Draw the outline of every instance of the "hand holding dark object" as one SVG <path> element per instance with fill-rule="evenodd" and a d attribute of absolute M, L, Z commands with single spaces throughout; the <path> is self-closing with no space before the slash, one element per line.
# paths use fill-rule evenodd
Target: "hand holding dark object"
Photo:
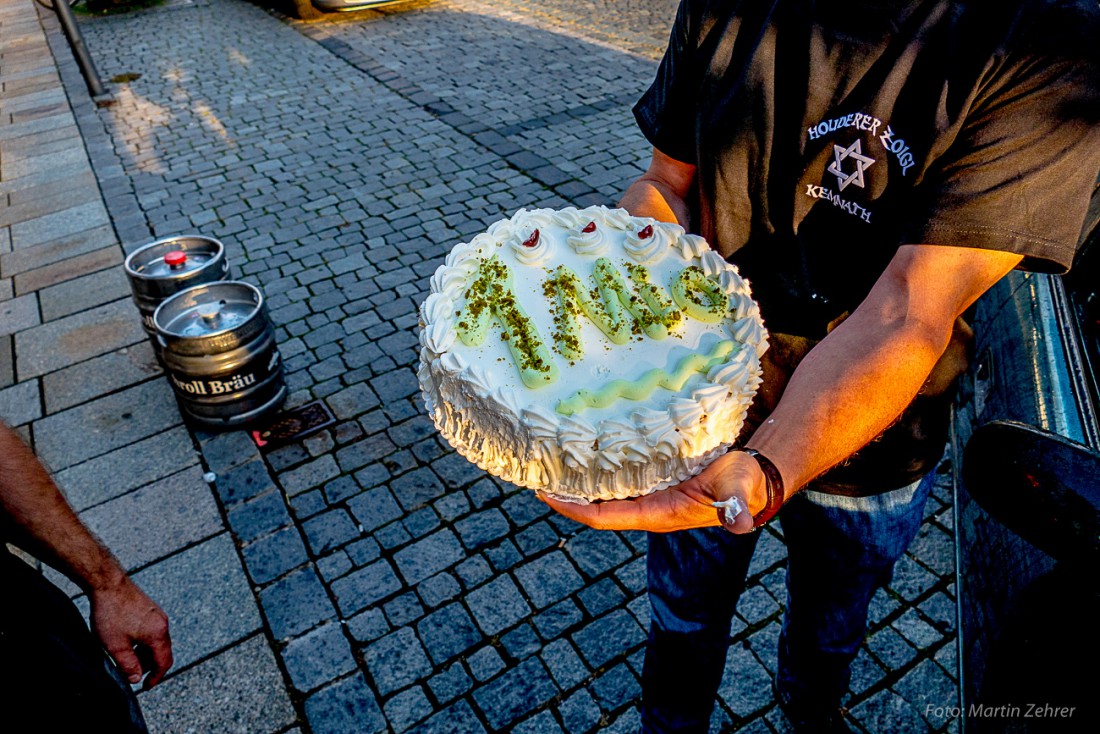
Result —
<path fill-rule="evenodd" d="M 162 609 L 139 589 L 128 577 L 123 577 L 119 583 L 93 590 L 90 595 L 92 627 L 107 651 L 132 684 L 140 682 L 144 676 L 143 690 L 147 690 L 158 684 L 173 663 L 173 659 L 168 619 Z"/>
<path fill-rule="evenodd" d="M 91 626 L 105 648 L 133 684 L 146 676 L 144 686 L 147 690 L 159 682 L 173 663 L 167 618 L 162 610 L 137 587 L 109 550 L 102 545 L 82 523 L 33 453 L 10 428 L 0 423 L 0 539 L 12 542 L 64 573 L 87 594 L 91 604 Z"/>

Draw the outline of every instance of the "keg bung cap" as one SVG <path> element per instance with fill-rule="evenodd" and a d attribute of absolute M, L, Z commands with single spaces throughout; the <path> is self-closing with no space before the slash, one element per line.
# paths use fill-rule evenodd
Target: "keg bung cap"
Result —
<path fill-rule="evenodd" d="M 187 257 L 186 253 L 181 250 L 173 250 L 164 255 L 164 263 L 174 270 L 181 267 L 186 263 Z"/>
<path fill-rule="evenodd" d="M 212 328 L 216 328 L 220 320 L 223 302 L 209 302 L 203 303 L 195 307 L 195 311 L 200 318 L 207 323 Z"/>

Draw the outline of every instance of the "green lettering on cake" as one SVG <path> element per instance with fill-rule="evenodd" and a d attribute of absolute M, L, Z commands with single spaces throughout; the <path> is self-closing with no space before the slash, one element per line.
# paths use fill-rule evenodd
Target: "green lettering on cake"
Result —
<path fill-rule="evenodd" d="M 620 379 L 614 380 L 596 390 L 581 389 L 568 398 L 559 401 L 556 407 L 558 413 L 568 416 L 590 407 L 601 408 L 610 406 L 620 399 L 639 401 L 647 399 L 659 386 L 677 393 L 693 373 L 705 373 L 713 367 L 723 363 L 738 345 L 734 340 L 721 340 L 706 354 L 692 354 L 684 356 L 671 372 L 658 368 L 651 369 L 634 381 Z"/>
<path fill-rule="evenodd" d="M 703 270 L 696 266 L 689 266 L 680 272 L 671 285 L 672 297 L 688 316 L 706 323 L 717 323 L 727 315 L 729 308 L 729 299 L 720 284 L 707 277 Z"/>
<path fill-rule="evenodd" d="M 555 330 L 553 336 L 556 351 L 568 360 L 575 361 L 584 357 L 584 349 L 578 319 L 581 314 L 587 316 L 613 343 L 622 345 L 628 342 L 630 337 L 630 323 L 620 304 L 619 295 L 608 283 L 608 279 L 600 276 L 598 270 L 594 278 L 597 287 L 588 291 L 574 271 L 562 264 L 544 284 L 544 296 L 555 302 L 554 317 Z"/>
<path fill-rule="evenodd" d="M 456 332 L 459 339 L 468 346 L 480 346 L 488 336 L 492 316 L 503 328 L 501 338 L 506 342 L 524 384 L 531 389 L 554 383 L 558 376 L 558 370 L 547 348 L 540 338 L 538 332 L 516 297 L 511 270 L 495 256 L 481 261 L 476 279 L 466 292 L 466 302 L 458 317 Z"/>
<path fill-rule="evenodd" d="M 640 328 L 651 338 L 659 340 L 667 337 L 670 330 L 681 322 L 682 314 L 674 305 L 661 288 L 649 281 L 649 272 L 645 267 L 638 265 L 627 265 L 631 279 L 638 292 L 638 296 L 631 292 L 617 269 L 604 257 L 596 261 L 595 272 L 597 282 L 615 292 L 623 305 L 630 313 Z"/>

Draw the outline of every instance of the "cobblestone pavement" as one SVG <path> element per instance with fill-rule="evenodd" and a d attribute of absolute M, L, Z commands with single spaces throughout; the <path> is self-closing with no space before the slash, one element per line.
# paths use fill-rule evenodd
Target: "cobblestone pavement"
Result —
<path fill-rule="evenodd" d="M 312 23 L 290 22 L 242 0 L 172 0 L 157 9 L 81 22 L 87 43 L 117 102 L 77 117 L 114 231 L 126 251 L 159 236 L 197 231 L 225 241 L 235 274 L 262 287 L 276 325 L 293 406 L 322 398 L 339 420 L 333 429 L 262 454 L 243 432 L 186 434 L 172 405 L 156 405 L 143 420 L 172 415 L 145 443 L 163 463 L 200 472 L 190 441 L 201 447 L 202 470 L 216 474 L 209 530 L 187 537 L 146 576 L 154 592 L 196 595 L 175 620 L 188 644 L 165 685 L 141 698 L 155 734 L 190 731 L 321 732 L 634 731 L 647 615 L 644 534 L 595 532 L 553 515 L 529 493 L 494 480 L 460 458 L 437 437 L 416 395 L 416 306 L 426 293 L 427 279 L 453 244 L 520 207 L 613 202 L 648 159 L 648 147 L 634 127 L 630 107 L 651 80 L 676 6 L 674 0 L 439 0 Z M 870 634 L 856 662 L 848 707 L 853 724 L 866 732 L 954 731 L 954 722 L 926 717 L 928 708 L 956 700 L 950 477 L 942 473 L 919 537 L 873 605 Z M 789 728 L 772 699 L 769 685 L 784 598 L 782 534 L 770 527 L 762 536 L 732 631 L 733 640 L 712 726 L 715 731 L 784 732 Z M 104 471 L 126 446 L 58 447 L 75 472 Z M 26 378 L 49 380 L 69 367 L 27 350 Z M 119 402 L 164 400 L 115 387 L 94 393 Z M 170 573 L 173 564 L 205 574 L 196 589 Z M 94 353 L 103 375 L 129 346 Z M 0 408 L 17 404 L 14 379 L 0 385 Z M 75 422 L 85 397 L 57 404 Z M 91 517 L 107 498 L 89 497 L 81 508 Z M 17 294 L 0 292 L 0 309 L 15 309 Z M 249 703 L 217 709 L 247 689 Z M 134 482 L 109 499 L 147 491 Z M 65 84 L 74 100 L 82 91 L 70 73 Z M 47 450 L 54 431 L 34 431 Z"/>

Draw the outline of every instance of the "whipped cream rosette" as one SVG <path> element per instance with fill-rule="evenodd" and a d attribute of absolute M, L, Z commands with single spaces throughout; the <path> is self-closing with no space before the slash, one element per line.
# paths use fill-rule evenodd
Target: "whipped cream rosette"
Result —
<path fill-rule="evenodd" d="M 431 290 L 420 310 L 421 359 L 418 376 L 428 412 L 447 441 L 464 457 L 503 480 L 578 502 L 639 496 L 690 478 L 735 442 L 760 381 L 760 358 L 767 347 L 767 334 L 746 281 L 700 237 L 686 234 L 681 227 L 603 207 L 523 210 L 454 248 L 431 279 Z"/>

